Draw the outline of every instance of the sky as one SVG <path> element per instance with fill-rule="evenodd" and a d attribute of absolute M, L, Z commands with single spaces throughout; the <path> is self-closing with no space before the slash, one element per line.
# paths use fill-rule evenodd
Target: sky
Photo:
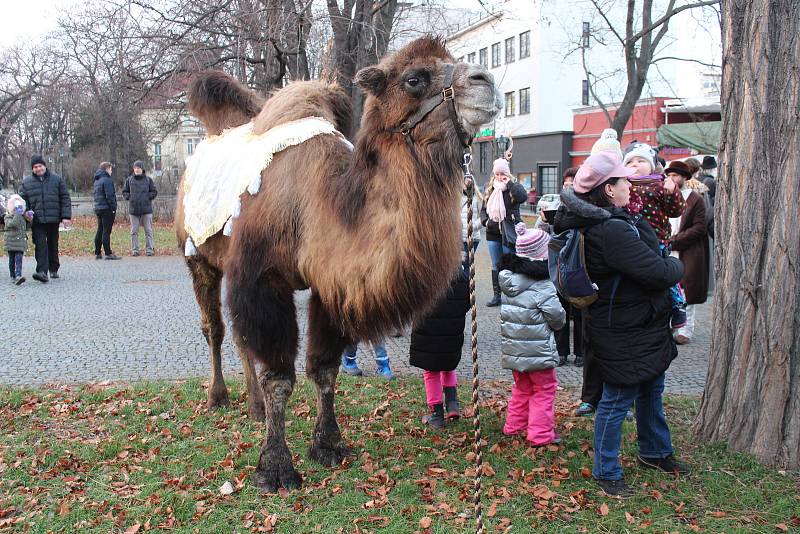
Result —
<path fill-rule="evenodd" d="M 57 23 L 57 8 L 71 5 L 74 0 L 0 0 L 2 7 L 0 18 L 0 47 L 6 47 L 11 46 L 26 39 L 35 38 L 55 28 Z"/>

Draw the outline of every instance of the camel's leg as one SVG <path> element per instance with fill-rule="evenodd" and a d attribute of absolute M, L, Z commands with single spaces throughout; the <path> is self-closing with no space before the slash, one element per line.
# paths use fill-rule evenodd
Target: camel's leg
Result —
<path fill-rule="evenodd" d="M 220 291 L 222 275 L 220 271 L 212 266 L 203 258 L 199 256 L 190 256 L 186 261 L 192 276 L 194 292 L 201 312 L 201 327 L 208 345 L 212 372 L 207 404 L 209 410 L 230 405 L 227 387 L 223 378 L 221 358 L 221 348 L 225 332 L 225 328 L 221 311 Z"/>
<path fill-rule="evenodd" d="M 292 290 L 281 279 L 262 276 L 253 281 L 252 274 L 245 271 L 234 272 L 232 277 L 229 271 L 228 302 L 232 315 L 237 344 L 247 354 L 260 361 L 263 367 L 259 382 L 263 390 L 266 413 L 266 438 L 260 453 L 258 465 L 251 477 L 253 484 L 263 490 L 272 493 L 280 488 L 293 489 L 300 487 L 301 478 L 293 467 L 291 454 L 285 440 L 285 411 L 295 383 L 294 359 L 296 355 L 298 334 Z"/>
<path fill-rule="evenodd" d="M 247 391 L 248 415 L 251 420 L 258 421 L 265 421 L 265 405 L 263 389 L 259 381 L 254 356 L 236 340 L 236 344 L 243 367 L 246 383 Z"/>
<path fill-rule="evenodd" d="M 341 355 L 346 344 L 346 340 L 332 322 L 324 309 L 318 296 L 313 292 L 309 302 L 308 332 L 309 336 L 306 369 L 307 376 L 314 382 L 317 392 L 317 418 L 309 451 L 309 457 L 326 466 L 339 465 L 350 454 L 350 450 L 342 438 L 336 418 L 334 405 L 335 387 Z"/>

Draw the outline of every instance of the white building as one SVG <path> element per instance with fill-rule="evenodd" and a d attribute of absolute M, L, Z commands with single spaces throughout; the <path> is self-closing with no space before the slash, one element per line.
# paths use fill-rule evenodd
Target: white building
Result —
<path fill-rule="evenodd" d="M 488 177 L 492 161 L 499 153 L 494 139 L 501 136 L 514 138 L 513 171 L 526 186 L 535 185 L 540 193 L 557 192 L 561 175 L 570 162 L 569 152 L 572 143 L 573 109 L 597 103 L 590 96 L 584 61 L 592 75 L 593 88 L 601 100 L 608 104 L 621 100 L 627 81 L 621 45 L 590 0 L 484 0 L 482 15 L 450 33 L 447 39 L 448 47 L 456 58 L 484 65 L 491 71 L 504 98 L 505 108 L 498 119 L 484 130 L 478 140 L 480 176 Z M 706 63 L 719 63 L 718 24 L 715 38 L 713 22 L 704 21 L 687 10 L 672 19 L 670 29 L 658 49 L 657 57 L 680 57 L 696 59 Z M 706 67 L 682 61 L 662 60 L 651 67 L 642 97 L 698 97 L 710 85 Z M 617 29 L 624 29 L 626 3 L 617 1 L 605 15 Z M 655 0 L 654 14 L 661 13 L 663 0 Z"/>

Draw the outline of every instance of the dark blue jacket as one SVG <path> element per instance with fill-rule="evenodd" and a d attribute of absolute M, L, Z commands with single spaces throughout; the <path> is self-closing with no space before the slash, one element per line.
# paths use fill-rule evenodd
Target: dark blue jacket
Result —
<path fill-rule="evenodd" d="M 677 355 L 677 349 L 670 330 L 671 302 L 669 288 L 680 281 L 684 273 L 683 265 L 677 258 L 661 256 L 657 235 L 645 219 L 632 217 L 620 208 L 600 208 L 580 199 L 570 188 L 561 193 L 562 205 L 556 215 L 554 229 L 556 233 L 573 228 L 584 230 L 586 267 L 590 279 L 599 286 L 599 299 L 583 310 L 584 348 L 589 351 L 603 382 L 614 384 L 631 385 L 649 381 L 664 372 Z"/>
<path fill-rule="evenodd" d="M 62 220 L 71 218 L 71 200 L 64 181 L 60 176 L 47 170 L 41 177 L 34 175 L 25 177 L 20 191 L 20 195 L 26 203 L 29 209 L 34 211 L 34 224 L 58 223 Z"/>
<path fill-rule="evenodd" d="M 116 195 L 113 180 L 106 170 L 98 170 L 95 174 L 94 181 L 94 208 L 95 212 L 106 210 L 116 211 L 117 207 Z"/>

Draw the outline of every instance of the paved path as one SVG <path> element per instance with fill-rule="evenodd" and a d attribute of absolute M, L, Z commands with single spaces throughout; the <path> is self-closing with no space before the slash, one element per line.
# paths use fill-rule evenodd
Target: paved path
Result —
<path fill-rule="evenodd" d="M 0 384 L 31 385 L 57 382 L 118 381 L 183 378 L 209 375 L 206 344 L 199 327 L 199 315 L 187 271 L 180 257 L 127 258 L 113 262 L 79 258 L 62 259 L 61 278 L 45 285 L 30 280 L 18 288 L 6 281 L 0 285 L 0 298 L 4 304 L 4 318 L 0 340 Z M 482 304 L 491 296 L 489 260 L 484 243 L 478 249 L 479 352 L 482 378 L 510 378 L 510 374 L 499 367 L 499 308 L 487 308 Z M 667 374 L 667 390 L 673 393 L 698 394 L 702 392 L 707 368 L 707 354 L 709 342 L 710 304 L 705 304 L 698 313 L 698 328 L 694 342 L 684 347 Z M 419 374 L 419 370 L 409 367 L 407 359 L 409 340 L 409 335 L 386 339 L 395 372 Z M 229 375 L 242 372 L 230 339 L 226 338 L 223 349 L 225 370 Z M 581 370 L 570 365 L 558 369 L 559 379 L 564 386 L 581 386 Z M 301 331 L 305 331 L 307 291 L 296 295 Z M 469 348 L 465 347 L 459 373 L 463 378 L 471 375 Z M 375 373 L 371 355 L 363 356 L 360 349 L 359 359 L 366 374 Z M 25 258 L 25 272 L 32 270 L 32 258 Z M 298 359 L 298 371 L 303 369 L 303 356 Z"/>

